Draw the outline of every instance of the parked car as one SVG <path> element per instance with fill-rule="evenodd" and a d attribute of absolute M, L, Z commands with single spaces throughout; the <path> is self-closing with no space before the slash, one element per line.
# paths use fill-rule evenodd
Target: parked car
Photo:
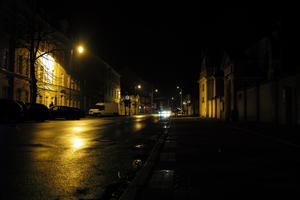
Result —
<path fill-rule="evenodd" d="M 98 102 L 100 103 L 96 103 L 96 104 L 93 108 L 89 109 L 89 115 L 96 116 L 117 116 L 119 112 L 118 108 L 118 104 L 114 102 L 108 102 L 104 103 L 102 102 Z"/>
<path fill-rule="evenodd" d="M 85 117 L 85 113 L 84 110 L 82 110 L 78 108 L 74 108 L 76 111 L 77 109 L 77 113 L 78 111 L 80 115 L 80 118 L 84 118 Z"/>
<path fill-rule="evenodd" d="M 50 108 L 50 118 L 53 119 L 60 118 L 71 119 L 75 119 L 79 120 L 82 114 L 81 115 L 80 109 L 72 107 L 64 106 L 54 106 Z"/>
<path fill-rule="evenodd" d="M 49 111 L 48 107 L 43 104 L 33 103 L 35 104 L 29 103 L 27 103 L 26 106 L 27 106 L 27 110 L 25 114 L 25 118 L 28 120 L 43 121 L 49 119 Z"/>
<path fill-rule="evenodd" d="M 6 99 L 0 99 L 0 122 L 8 122 L 17 121 L 21 121 L 24 119 L 24 115 L 22 106 L 15 101 L 14 100 Z"/>

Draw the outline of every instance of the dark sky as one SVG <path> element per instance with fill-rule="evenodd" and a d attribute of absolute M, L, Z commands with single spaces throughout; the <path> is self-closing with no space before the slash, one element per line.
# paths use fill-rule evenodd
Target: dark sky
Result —
<path fill-rule="evenodd" d="M 198 3 L 191 4 L 182 2 L 164 3 L 145 2 L 137 4 L 138 3 L 119 2 L 103 3 L 103 1 L 72 1 L 71 3 L 54 1 L 52 10 L 56 18 L 67 18 L 70 22 L 74 30 L 79 37 L 93 53 L 101 57 L 108 63 L 117 70 L 126 67 L 130 68 L 146 80 L 152 83 L 157 87 L 169 92 L 179 84 L 187 91 L 197 90 L 197 79 L 199 78 L 201 50 L 207 47 L 212 48 L 221 48 L 225 46 L 234 48 L 245 43 L 271 27 L 274 20 L 280 17 L 281 13 L 274 8 L 270 9 L 260 5 L 237 7 L 202 5 Z"/>

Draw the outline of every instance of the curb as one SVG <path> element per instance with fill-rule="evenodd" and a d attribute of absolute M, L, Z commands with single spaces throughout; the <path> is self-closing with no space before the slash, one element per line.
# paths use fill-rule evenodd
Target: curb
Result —
<path fill-rule="evenodd" d="M 135 199 L 137 194 L 140 190 L 146 183 L 148 179 L 149 178 L 158 156 L 167 136 L 167 132 L 163 132 L 159 138 L 158 141 L 154 146 L 150 154 L 150 155 L 142 168 L 140 169 L 135 177 L 128 187 L 118 200 L 133 200 Z"/>

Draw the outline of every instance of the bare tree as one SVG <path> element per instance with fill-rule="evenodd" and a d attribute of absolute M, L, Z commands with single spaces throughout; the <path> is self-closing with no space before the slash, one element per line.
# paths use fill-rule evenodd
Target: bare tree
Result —
<path fill-rule="evenodd" d="M 18 17 L 17 34 L 17 47 L 27 49 L 29 57 L 30 87 L 30 103 L 36 103 L 36 100 L 38 93 L 36 66 L 38 63 L 39 59 L 47 54 L 52 54 L 58 51 L 62 51 L 63 49 L 57 47 L 61 45 L 56 37 L 57 30 L 46 22 L 46 21 L 36 2 L 32 0 L 32 3 L 28 4 L 28 8 L 23 10 L 23 12 L 19 13 L 17 17 Z"/>

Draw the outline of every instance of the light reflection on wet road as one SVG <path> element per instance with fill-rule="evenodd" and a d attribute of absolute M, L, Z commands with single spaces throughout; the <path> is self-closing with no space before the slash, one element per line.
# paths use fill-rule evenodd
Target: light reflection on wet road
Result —
<path fill-rule="evenodd" d="M 12 199 L 95 199 L 100 198 L 107 185 L 112 183 L 118 179 L 118 171 L 124 173 L 132 168 L 132 162 L 140 156 L 133 147 L 139 143 L 149 141 L 157 133 L 156 124 L 152 118 L 144 116 L 139 117 L 127 118 L 122 117 L 116 118 L 100 118 L 98 119 L 90 118 L 77 121 L 73 120 L 69 121 L 65 120 L 51 121 L 47 121 L 43 123 L 27 123 L 19 124 L 1 125 L 1 140 L 6 142 L 3 150 L 8 158 L 5 162 L 5 168 L 1 170 L 6 176 L 5 183 L 8 188 L 6 195 Z M 148 148 L 150 151 L 152 143 L 149 143 Z"/>

